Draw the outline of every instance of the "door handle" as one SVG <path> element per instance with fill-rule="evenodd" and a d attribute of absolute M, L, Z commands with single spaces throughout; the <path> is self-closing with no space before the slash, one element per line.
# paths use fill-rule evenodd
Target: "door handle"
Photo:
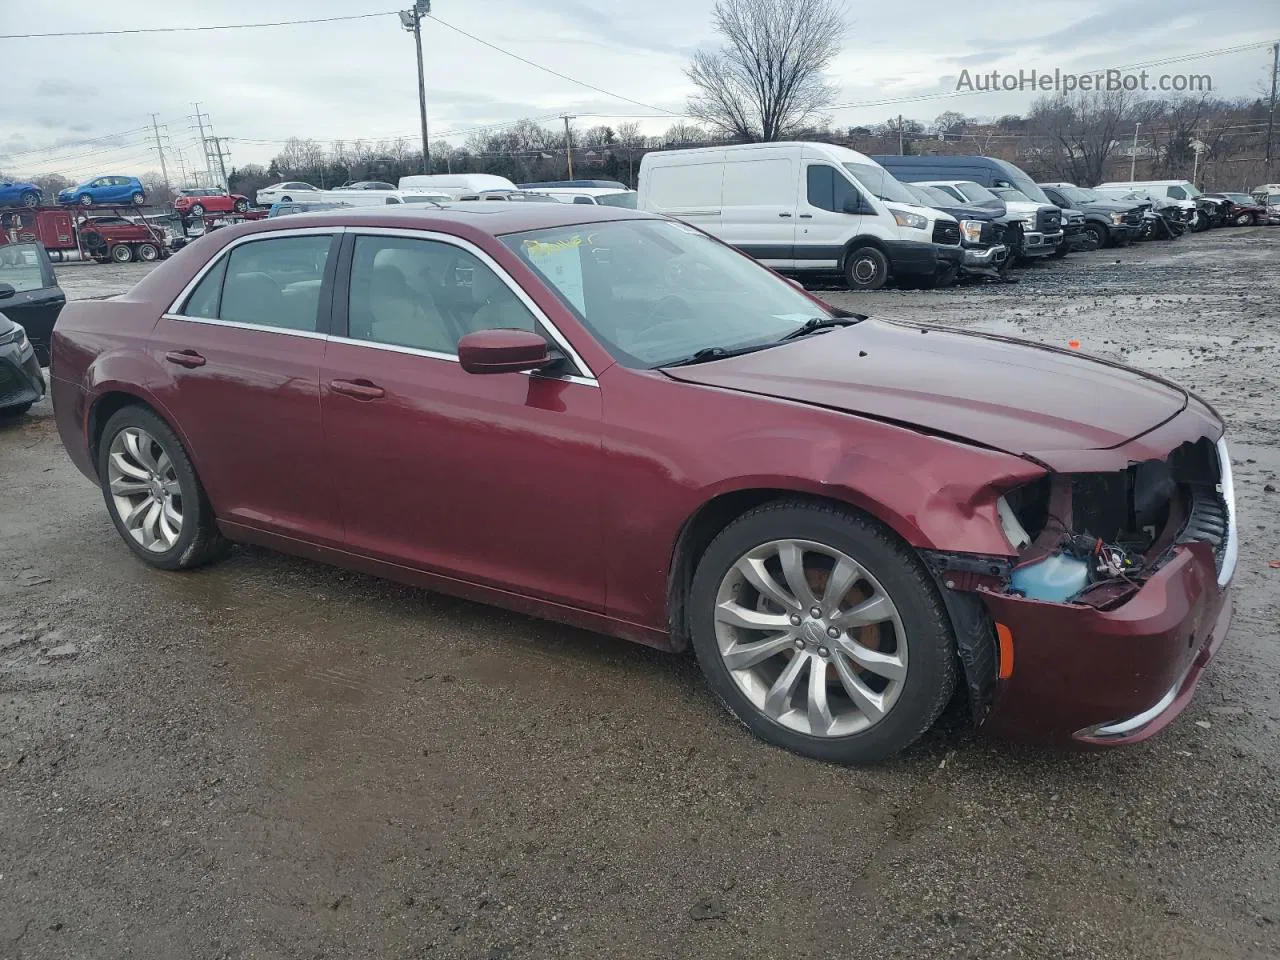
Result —
<path fill-rule="evenodd" d="M 381 398 L 385 396 L 385 390 L 381 387 L 366 380 L 332 380 L 329 385 L 330 389 L 335 393 L 361 400 L 372 400 Z"/>
<path fill-rule="evenodd" d="M 801 219 L 812 219 L 814 215 L 810 214 L 800 214 L 799 217 Z"/>
<path fill-rule="evenodd" d="M 183 350 L 179 351 L 171 351 L 166 353 L 165 358 L 168 362 L 190 369 L 199 367 L 206 364 L 206 359 L 194 350 Z"/>
<path fill-rule="evenodd" d="M 777 215 L 781 218 L 789 218 L 793 215 L 788 212 L 782 212 Z"/>

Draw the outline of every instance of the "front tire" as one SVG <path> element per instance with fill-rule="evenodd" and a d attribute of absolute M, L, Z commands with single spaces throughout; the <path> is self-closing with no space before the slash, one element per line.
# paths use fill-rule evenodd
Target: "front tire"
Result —
<path fill-rule="evenodd" d="M 1237 216 L 1234 221 L 1235 225 L 1240 226 L 1254 226 L 1257 222 L 1257 218 L 1255 214 L 1251 213 L 1245 213 Z"/>
<path fill-rule="evenodd" d="M 890 264 L 884 253 L 876 247 L 866 246 L 851 251 L 846 258 L 844 268 L 845 279 L 850 290 L 876 290 L 882 288 L 890 277 Z"/>
<path fill-rule="evenodd" d="M 40 195 L 33 191 L 28 191 L 21 196 L 21 204 L 25 207 L 30 208 L 34 208 L 38 206 L 40 201 Z"/>
<path fill-rule="evenodd" d="M 191 206 L 190 211 L 191 216 L 196 217 L 202 217 L 205 213 L 205 209 L 202 204 L 196 203 Z"/>
<path fill-rule="evenodd" d="M 879 524 L 840 506 L 796 500 L 768 503 L 743 515 L 719 533 L 698 563 L 690 595 L 690 627 L 695 652 L 712 691 L 751 730 L 766 741 L 807 756 L 838 763 L 865 763 L 881 760 L 911 745 L 933 724 L 951 698 L 957 677 L 950 621 L 932 579 L 917 556 Z"/>
<path fill-rule="evenodd" d="M 79 203 L 83 206 L 89 206 L 93 204 L 93 199 L 91 195 L 87 193 L 82 193 L 78 199 Z"/>
<path fill-rule="evenodd" d="M 218 531 L 213 513 L 186 451 L 172 429 L 152 411 L 139 406 L 128 406 L 118 411 L 107 422 L 99 442 L 98 473 L 108 511 L 125 544 L 148 565 L 165 570 L 189 569 L 217 559 L 225 550 L 228 544 Z"/>
<path fill-rule="evenodd" d="M 233 206 L 234 212 L 241 213 L 247 212 L 248 208 L 248 203 L 244 200 L 238 200 L 234 202 Z"/>
<path fill-rule="evenodd" d="M 135 206 L 140 206 L 144 203 L 145 197 L 142 192 L 136 192 L 131 196 L 131 201 Z"/>
<path fill-rule="evenodd" d="M 6 407 L 0 407 L 0 418 L 13 419 L 23 416 L 28 412 L 33 405 L 33 401 Z"/>
<path fill-rule="evenodd" d="M 1110 245 L 1112 245 L 1109 232 L 1105 226 L 1099 223 L 1094 222 L 1090 222 L 1085 225 L 1085 230 L 1092 235 L 1095 243 L 1095 249 L 1102 249 Z"/>

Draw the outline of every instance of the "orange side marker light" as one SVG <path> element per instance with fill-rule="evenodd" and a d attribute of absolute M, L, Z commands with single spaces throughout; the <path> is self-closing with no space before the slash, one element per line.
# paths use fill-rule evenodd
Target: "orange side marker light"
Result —
<path fill-rule="evenodd" d="M 998 666 L 998 678 L 1003 680 L 1012 677 L 1014 662 L 1013 637 L 1010 628 L 1003 624 L 997 622 L 996 627 L 998 642 L 999 659 Z"/>
<path fill-rule="evenodd" d="M 1080 349 L 1081 344 L 1079 340 L 1073 339 L 1068 342 L 1068 345 L 1071 349 L 1076 350 Z"/>

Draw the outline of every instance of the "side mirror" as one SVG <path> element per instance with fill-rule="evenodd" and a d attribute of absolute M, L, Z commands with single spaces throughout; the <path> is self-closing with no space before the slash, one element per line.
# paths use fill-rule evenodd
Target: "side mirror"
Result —
<path fill-rule="evenodd" d="M 15 288 L 11 285 L 6 283 L 0 283 L 0 300 L 8 299 L 14 296 L 16 292 Z"/>
<path fill-rule="evenodd" d="M 544 368 L 553 362 L 546 339 L 529 331 L 510 329 L 491 329 L 465 334 L 458 342 L 458 355 L 463 370 L 469 373 L 481 374 L 525 372 Z"/>
<path fill-rule="evenodd" d="M 793 277 L 783 275 L 785 276 L 781 277 L 798 290 L 805 293 L 805 289 L 802 283 Z"/>

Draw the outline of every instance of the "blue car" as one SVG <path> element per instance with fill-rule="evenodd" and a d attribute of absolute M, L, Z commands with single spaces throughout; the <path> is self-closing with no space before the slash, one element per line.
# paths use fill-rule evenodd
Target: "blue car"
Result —
<path fill-rule="evenodd" d="M 39 205 L 42 199 L 42 191 L 38 185 L 27 182 L 0 180 L 0 207 L 9 207 L 16 206 L 35 207 Z"/>
<path fill-rule="evenodd" d="M 101 176 L 61 191 L 58 195 L 58 203 L 63 204 L 78 204 L 86 206 L 96 204 L 130 204 L 141 205 L 145 199 L 145 191 L 142 184 L 136 177 L 118 176 Z"/>

